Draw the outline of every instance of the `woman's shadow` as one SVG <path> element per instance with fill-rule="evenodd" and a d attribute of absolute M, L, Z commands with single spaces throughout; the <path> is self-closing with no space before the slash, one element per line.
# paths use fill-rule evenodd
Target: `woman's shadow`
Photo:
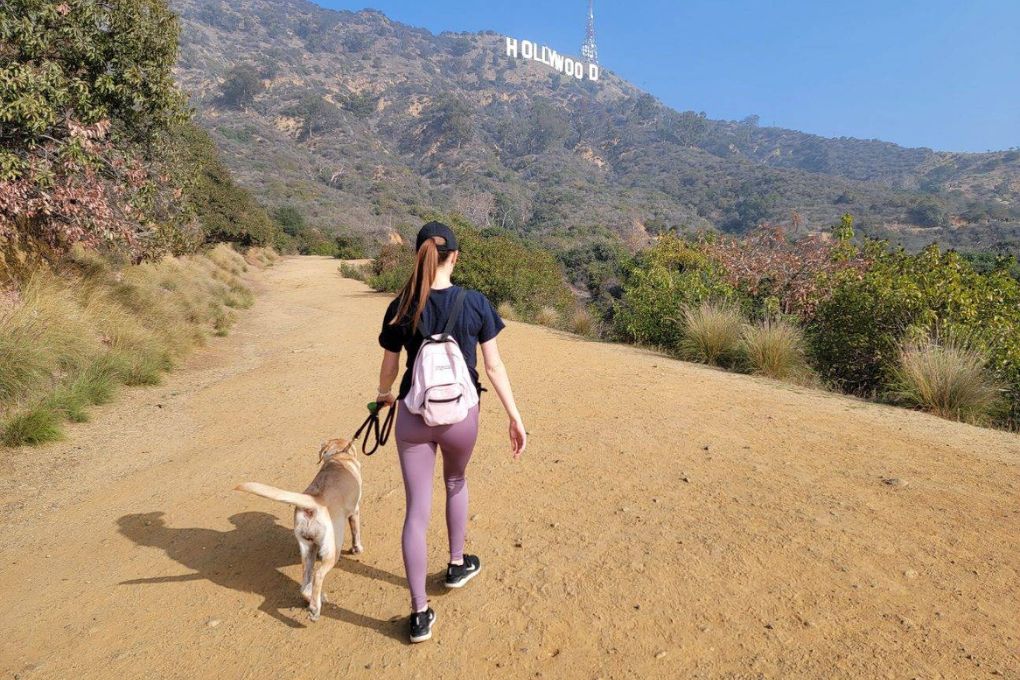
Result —
<path fill-rule="evenodd" d="M 304 608 L 306 604 L 299 592 L 299 584 L 281 572 L 281 568 L 299 564 L 300 558 L 292 530 L 278 524 L 274 515 L 261 512 L 242 512 L 228 518 L 235 528 L 226 532 L 205 528 L 174 528 L 167 526 L 161 511 L 126 515 L 118 519 L 119 532 L 139 545 L 162 549 L 172 559 L 194 572 L 190 574 L 142 578 L 125 581 L 120 585 L 172 583 L 205 580 L 239 592 L 259 594 L 263 599 L 259 609 L 288 626 L 296 628 L 304 627 L 303 623 L 286 614 L 281 610 Z M 342 621 L 371 629 L 396 639 L 405 640 L 398 620 L 381 620 L 358 613 L 324 602 L 323 614 Z M 403 578 L 369 565 L 341 557 L 335 568 L 403 587 Z"/>

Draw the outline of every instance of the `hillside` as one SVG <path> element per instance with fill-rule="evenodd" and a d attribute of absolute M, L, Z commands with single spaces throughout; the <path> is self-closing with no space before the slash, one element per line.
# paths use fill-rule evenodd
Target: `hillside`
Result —
<path fill-rule="evenodd" d="M 438 35 L 395 22 L 375 11 L 335 12 L 301 0 L 243 0 L 237 3 L 201 0 L 176 0 L 183 22 L 178 77 L 241 181 L 271 205 L 295 204 L 307 212 L 311 222 L 326 229 L 383 235 L 416 222 L 416 215 L 432 209 L 461 211 L 474 222 L 538 235 L 551 246 L 617 234 L 634 246 L 647 242 L 649 235 L 668 228 L 717 228 L 740 233 L 763 221 L 800 223 L 803 230 L 827 229 L 845 212 L 852 212 L 865 233 L 892 236 L 914 246 L 934 239 L 970 248 L 1020 240 L 1020 152 L 954 154 L 903 148 L 885 142 L 824 138 L 781 129 L 759 127 L 753 116 L 742 122 L 714 121 L 697 112 L 675 112 L 605 69 L 599 83 L 570 79 L 541 64 L 505 58 L 503 38 L 495 33 Z"/>
<path fill-rule="evenodd" d="M 1017 437 L 848 398 L 686 364 L 635 348 L 585 341 L 538 327 L 510 323 L 499 341 L 531 437 L 522 461 L 511 462 L 498 399 L 482 399 L 482 432 L 469 472 L 471 503 L 468 549 L 482 558 L 484 571 L 464 590 L 448 591 L 438 585 L 443 566 L 442 483 L 437 486 L 430 535 L 430 594 L 439 619 L 432 642 L 411 648 L 405 642 L 407 600 L 399 540 L 405 502 L 393 442 L 363 462 L 365 489 L 362 505 L 365 554 L 343 557 L 324 583 L 328 599 L 319 622 L 309 623 L 298 590 L 301 570 L 289 507 L 230 490 L 241 481 L 258 480 L 300 490 L 313 475 L 321 438 L 350 434 L 361 420 L 377 374 L 375 334 L 388 299 L 336 274 L 336 260 L 290 257 L 260 276 L 260 295 L 229 337 L 215 339 L 160 387 L 135 391 L 70 432 L 69 440 L 40 449 L 7 451 L 1 461 L 0 675 L 31 680 L 46 678 L 261 677 L 737 678 L 1018 677 L 1020 625 L 1015 612 L 1020 586 Z"/>

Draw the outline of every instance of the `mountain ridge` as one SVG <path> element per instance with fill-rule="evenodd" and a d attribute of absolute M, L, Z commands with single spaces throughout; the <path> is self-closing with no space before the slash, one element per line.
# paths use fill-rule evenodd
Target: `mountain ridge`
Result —
<path fill-rule="evenodd" d="M 844 212 L 852 212 L 865 232 L 917 245 L 932 240 L 963 247 L 1015 247 L 1020 229 L 1020 151 L 975 154 L 902 147 L 890 142 L 825 137 L 759 125 L 756 120 L 716 121 L 699 112 L 673 110 L 604 67 L 599 82 L 577 81 L 538 63 L 506 59 L 502 37 L 494 32 L 436 34 L 391 20 L 378 10 L 334 11 L 303 0 L 222 2 L 175 1 L 183 23 L 179 79 L 240 180 L 270 204 L 302 203 L 312 222 L 328 230 L 360 231 L 380 238 L 409 229 L 416 217 L 431 210 L 456 210 L 478 223 L 536 236 L 554 248 L 589 238 L 619 238 L 636 246 L 668 228 L 745 230 L 764 220 L 810 230 L 826 230 Z M 223 79 L 245 63 L 258 71 L 260 90 L 247 107 L 227 106 L 221 95 Z"/>

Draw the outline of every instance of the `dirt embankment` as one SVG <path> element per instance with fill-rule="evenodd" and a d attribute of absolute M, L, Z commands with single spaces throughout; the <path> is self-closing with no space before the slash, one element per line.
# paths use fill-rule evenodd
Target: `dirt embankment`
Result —
<path fill-rule="evenodd" d="M 392 447 L 365 461 L 364 555 L 343 558 L 326 583 L 329 601 L 318 624 L 307 621 L 298 591 L 299 561 L 287 507 L 229 490 L 239 481 L 258 480 L 297 490 L 312 478 L 319 441 L 354 430 L 375 384 L 379 352 L 374 341 L 386 299 L 336 275 L 336 261 L 294 257 L 262 275 L 263 292 L 229 338 L 214 341 L 159 387 L 131 391 L 57 445 L 5 453 L 0 463 L 0 672 L 6 677 L 401 677 L 1020 677 L 1020 438 L 900 410 L 681 363 L 638 349 L 596 343 L 513 323 L 500 339 L 532 438 L 524 459 L 515 465 L 507 453 L 504 417 L 491 393 L 483 401 L 483 433 L 468 475 L 472 501 L 469 550 L 482 556 L 485 572 L 461 592 L 429 585 L 439 618 L 432 643 L 411 647 L 404 643 L 407 604 L 399 547 L 404 495 Z M 445 565 L 441 489 L 438 482 L 429 551 L 434 582 Z"/>

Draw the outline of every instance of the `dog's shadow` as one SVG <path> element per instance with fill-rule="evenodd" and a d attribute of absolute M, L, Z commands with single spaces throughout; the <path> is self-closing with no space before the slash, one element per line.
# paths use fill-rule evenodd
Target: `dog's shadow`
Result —
<path fill-rule="evenodd" d="M 190 574 L 133 579 L 120 583 L 126 585 L 172 583 L 205 580 L 235 591 L 260 595 L 263 599 L 259 609 L 287 626 L 297 628 L 306 627 L 303 622 L 285 613 L 284 609 L 303 609 L 306 604 L 299 592 L 299 584 L 281 572 L 281 568 L 299 564 L 300 560 L 292 530 L 277 523 L 275 516 L 262 512 L 242 512 L 228 518 L 235 528 L 227 531 L 197 527 L 175 528 L 167 526 L 161 511 L 126 515 L 118 519 L 119 532 L 137 544 L 164 550 L 167 556 L 194 572 Z M 342 621 L 371 629 L 395 639 L 404 640 L 398 620 L 383 620 L 356 613 L 335 605 L 323 606 L 323 614 Z M 403 578 L 372 566 L 341 556 L 336 567 L 351 573 L 401 586 L 405 583 Z"/>

